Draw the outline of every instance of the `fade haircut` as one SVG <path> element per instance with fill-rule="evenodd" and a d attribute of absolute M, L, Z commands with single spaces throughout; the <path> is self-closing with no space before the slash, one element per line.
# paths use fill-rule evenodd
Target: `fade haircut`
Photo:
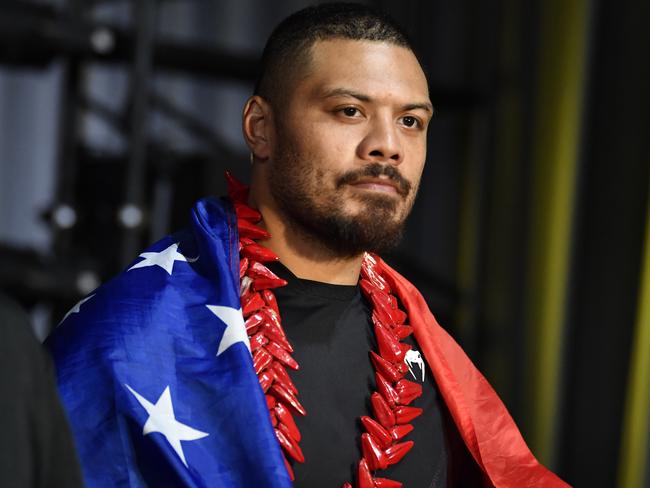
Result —
<path fill-rule="evenodd" d="M 264 49 L 261 62 L 261 71 L 255 86 L 254 94 L 261 96 L 271 103 L 283 101 L 289 91 L 297 75 L 308 67 L 311 59 L 311 47 L 318 41 L 336 39 L 363 40 L 385 42 L 406 48 L 414 52 L 406 33 L 386 14 L 365 5 L 350 3 L 329 3 L 305 8 L 289 16 L 276 27 L 270 36 Z"/>

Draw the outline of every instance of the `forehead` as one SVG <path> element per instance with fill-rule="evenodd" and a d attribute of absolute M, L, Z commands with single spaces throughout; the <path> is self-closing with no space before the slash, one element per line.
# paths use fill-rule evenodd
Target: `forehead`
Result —
<path fill-rule="evenodd" d="M 407 48 L 386 42 L 334 39 L 315 42 L 310 49 L 310 60 L 304 74 L 297 83 L 296 91 L 311 95 L 317 95 L 325 91 L 342 87 L 360 92 L 374 98 L 387 97 L 401 102 L 410 103 L 416 100 L 420 102 L 428 100 L 428 87 L 426 77 L 415 55 Z"/>

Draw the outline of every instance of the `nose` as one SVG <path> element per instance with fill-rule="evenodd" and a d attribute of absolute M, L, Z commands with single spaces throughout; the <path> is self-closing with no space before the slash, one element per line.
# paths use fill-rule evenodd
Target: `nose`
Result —
<path fill-rule="evenodd" d="M 401 146 L 401 142 L 396 125 L 390 118 L 386 118 L 376 119 L 368 124 L 368 130 L 358 147 L 359 156 L 362 160 L 367 161 L 387 163 L 397 165 L 401 163 L 403 159 L 403 151 Z"/>

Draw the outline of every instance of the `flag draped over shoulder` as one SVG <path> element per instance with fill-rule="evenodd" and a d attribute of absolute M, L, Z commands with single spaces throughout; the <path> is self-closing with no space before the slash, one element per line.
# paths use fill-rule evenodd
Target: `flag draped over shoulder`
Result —
<path fill-rule="evenodd" d="M 234 211 L 228 202 L 204 198 L 193 208 L 190 229 L 167 237 L 150 247 L 125 271 L 74 306 L 47 341 L 56 363 L 59 389 L 71 423 L 86 482 L 89 487 L 189 486 L 194 487 L 291 487 L 290 482 L 270 420 L 264 396 L 254 371 L 240 306 L 238 237 Z"/>
<path fill-rule="evenodd" d="M 517 427 L 501 400 L 485 378 L 476 368 L 461 348 L 439 324 L 431 313 L 424 299 L 414 286 L 384 262 L 379 261 L 385 272 L 384 276 L 407 310 L 414 334 L 432 372 L 442 396 L 467 447 L 485 475 L 487 486 L 499 488 L 520 488 L 524 487 L 553 488 L 564 488 L 570 486 L 538 462 L 528 448 Z"/>
<path fill-rule="evenodd" d="M 235 213 L 228 202 L 204 198 L 194 207 L 190 229 L 159 241 L 140 255 L 127 270 L 75 305 L 48 340 L 57 368 L 59 389 L 73 429 L 86 482 L 89 487 L 189 486 L 194 487 L 291 487 L 268 413 L 265 399 L 254 371 L 240 306 L 238 237 Z M 485 474 L 486 485 L 498 488 L 544 487 L 561 488 L 569 486 L 535 460 L 499 397 L 455 341 L 437 323 L 419 292 L 404 278 L 380 260 L 390 286 L 406 308 L 418 342 L 465 444 Z"/>

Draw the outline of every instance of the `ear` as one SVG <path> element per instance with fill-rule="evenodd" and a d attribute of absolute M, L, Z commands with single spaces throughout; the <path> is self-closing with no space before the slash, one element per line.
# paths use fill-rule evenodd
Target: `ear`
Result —
<path fill-rule="evenodd" d="M 272 138 L 272 125 L 271 108 L 267 101 L 257 95 L 250 97 L 244 107 L 242 118 L 242 129 L 245 140 L 251 151 L 255 159 L 265 161 L 270 157 L 272 146 L 271 142 Z"/>

